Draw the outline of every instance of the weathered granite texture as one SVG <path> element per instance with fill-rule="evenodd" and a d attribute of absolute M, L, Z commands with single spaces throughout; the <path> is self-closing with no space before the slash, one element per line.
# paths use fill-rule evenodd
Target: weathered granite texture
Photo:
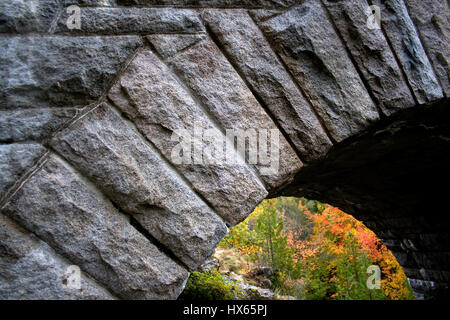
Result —
<path fill-rule="evenodd" d="M 245 11 L 205 10 L 203 17 L 223 48 L 230 60 L 245 77 L 252 91 L 270 111 L 299 151 L 303 159 L 310 161 L 323 155 L 329 150 L 332 144 L 311 107 L 289 74 L 285 69 L 258 28 Z"/>
<path fill-rule="evenodd" d="M 25 186 L 16 193 L 1 212 L 18 222 L 41 238 L 56 250 L 98 281 L 109 287 L 118 297 L 133 299 L 175 298 L 180 292 L 179 287 L 187 277 L 186 270 L 174 262 L 152 244 L 141 234 L 129 224 L 127 218 L 118 212 L 111 203 L 95 190 L 62 161 L 52 155 L 39 172 L 33 175 Z M 165 269 L 173 272 L 166 273 Z"/>
<path fill-rule="evenodd" d="M 205 39 L 181 51 L 168 61 L 175 71 L 192 91 L 194 95 L 207 110 L 222 129 L 243 130 L 257 129 L 278 130 L 276 125 L 264 110 L 236 71 L 212 40 Z M 279 132 L 279 169 L 277 175 L 264 175 L 263 169 L 267 166 L 259 162 L 255 164 L 268 189 L 276 188 L 290 180 L 301 167 L 302 163 L 284 137 Z"/>
<path fill-rule="evenodd" d="M 159 155 L 114 111 L 106 104 L 102 104 L 55 137 L 51 144 L 54 149 L 91 180 L 125 211 L 131 214 L 159 241 L 166 246 L 189 267 L 195 268 L 211 255 L 220 240 L 227 233 L 227 228 L 220 218 L 185 184 L 171 168 L 166 166 Z"/>
<path fill-rule="evenodd" d="M 173 9 L 165 8 L 161 9 L 149 8 L 93 8 L 89 7 L 80 9 L 81 17 L 82 22 L 79 29 L 69 29 L 66 22 L 70 15 L 69 13 L 65 12 L 59 18 L 55 33 L 66 33 L 93 34 L 97 35 L 102 34 L 137 34 L 160 33 L 190 33 L 203 31 L 203 26 L 199 19 L 198 15 L 194 10 L 180 9 Z"/>
<path fill-rule="evenodd" d="M 276 51 L 279 55 L 304 91 L 306 96 L 311 102 L 317 113 L 334 139 L 339 142 L 362 130 L 380 118 L 377 110 L 362 82 L 343 45 L 327 17 L 326 13 L 318 1 L 307 1 L 289 11 L 259 24 L 268 38 L 274 45 Z"/>
<path fill-rule="evenodd" d="M 0 71 L 0 109 L 63 107 L 83 106 L 93 102 L 102 96 L 115 75 L 130 54 L 142 43 L 138 36 L 100 37 L 71 37 L 49 36 L 24 36 L 0 37 L 0 63 L 3 67 Z"/>
<path fill-rule="evenodd" d="M 0 247 L 3 254 L 0 257 L 0 296 L 4 299 L 18 300 L 29 299 L 57 299 L 90 300 L 94 299 L 103 300 L 117 299 L 96 282 L 81 272 L 80 288 L 69 286 L 68 279 L 71 263 L 56 253 L 49 245 L 23 229 L 5 216 L 0 215 Z"/>
<path fill-rule="evenodd" d="M 449 16 L 449 12 L 448 1 L 418 0 L 408 0 L 404 2 L 408 9 L 409 14 L 416 27 L 423 45 L 434 68 L 434 71 L 446 96 L 449 97 L 450 93 L 450 76 L 449 74 L 450 44 L 448 40 L 450 36 L 450 27 L 448 22 Z"/>
<path fill-rule="evenodd" d="M 171 159 L 173 151 L 177 144 L 179 139 L 172 139 L 173 134 L 178 130 L 185 130 L 194 137 L 193 123 L 201 130 L 212 129 L 223 141 L 226 137 L 221 133 L 188 93 L 178 82 L 167 67 L 150 51 L 144 51 L 139 54 L 128 67 L 125 73 L 112 89 L 108 97 L 135 123 L 140 132 L 154 144 L 167 159 Z M 191 154 L 188 159 L 191 164 L 174 164 L 200 194 L 208 200 L 216 211 L 227 221 L 233 225 L 245 219 L 248 213 L 266 197 L 267 191 L 255 175 L 246 164 L 228 164 L 222 160 L 207 166 L 196 162 L 195 154 Z"/>
<path fill-rule="evenodd" d="M 439 84 L 429 60 L 426 54 L 415 27 L 410 17 L 403 0 L 373 0 L 372 2 L 382 8 L 381 22 L 382 26 L 399 61 L 402 65 L 412 89 L 419 103 L 428 103 L 439 99 L 443 97 L 442 89 Z M 448 50 L 447 53 L 443 52 L 444 55 L 448 54 Z"/>
<path fill-rule="evenodd" d="M 390 49 L 381 29 L 369 29 L 366 24 L 367 18 L 366 10 L 369 5 L 365 0 L 334 1 L 324 0 L 324 3 L 329 11 L 333 21 L 344 40 L 344 44 L 348 47 L 351 54 L 356 63 L 356 67 L 360 70 L 371 91 L 384 114 L 390 115 L 400 109 L 412 107 L 416 104 L 394 56 Z"/>
<path fill-rule="evenodd" d="M 18 181 L 28 168 L 32 167 L 45 152 L 45 148 L 38 144 L 34 143 L 27 143 L 25 144 L 16 143 L 12 144 L 4 144 L 0 145 L 0 172 L 2 173 L 0 177 L 0 199 L 4 196 L 9 188 L 13 186 L 16 181 Z"/>
<path fill-rule="evenodd" d="M 441 205 L 447 194 L 436 181 L 449 181 L 450 139 L 448 102 L 449 86 L 449 9 L 444 0 L 347 0 L 343 1 L 289 0 L 44 0 L 36 1 L 8 0 L 0 4 L 0 299 L 175 299 L 183 289 L 188 275 L 206 260 L 229 227 L 243 220 L 263 198 L 284 195 L 305 196 L 333 204 L 360 218 L 385 241 L 403 267 L 418 298 L 448 297 L 450 281 L 449 220 Z M 226 130 L 245 130 L 252 143 L 251 131 L 272 130 L 280 145 L 263 154 L 264 139 L 257 141 L 257 161 L 249 164 L 251 144 L 243 151 Z M 196 127 L 224 140 L 228 155 L 236 156 L 240 163 L 211 162 L 224 144 L 199 144 Z M 371 29 L 366 26 L 368 6 L 374 4 L 381 6 L 381 29 Z M 70 287 L 68 271 L 72 265 L 81 268 L 80 289 Z M 66 20 L 78 11 L 66 11 L 71 4 L 80 7 L 80 28 L 68 28 Z M 265 158 L 272 160 L 279 169 L 268 173 Z"/>

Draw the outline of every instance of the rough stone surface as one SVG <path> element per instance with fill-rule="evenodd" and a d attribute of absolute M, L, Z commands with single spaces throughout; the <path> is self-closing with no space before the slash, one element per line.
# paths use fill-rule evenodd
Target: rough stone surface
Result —
<path fill-rule="evenodd" d="M 69 121 L 78 113 L 82 111 L 74 108 L 46 108 L 44 109 L 29 109 L 7 110 L 0 110 L 0 142 L 40 141 L 50 137 L 51 135 Z"/>
<path fill-rule="evenodd" d="M 409 14 L 419 33 L 421 41 L 424 46 L 430 60 L 443 90 L 448 98 L 450 95 L 450 66 L 450 44 L 448 40 L 450 37 L 450 12 L 448 2 L 444 1 L 422 0 L 407 0 L 405 3 L 408 9 Z"/>
<path fill-rule="evenodd" d="M 66 37 L 46 36 L 42 37 L 27 36 L 0 38 L 0 64 L 3 66 L 0 71 L 0 109 L 10 109 L 22 107 L 67 107 L 79 105 L 86 105 L 93 102 L 104 94 L 106 88 L 129 55 L 141 44 L 141 40 L 135 36 L 105 37 Z"/>
<path fill-rule="evenodd" d="M 177 34 L 173 35 L 157 35 L 150 35 L 146 37 L 152 44 L 157 52 L 162 58 L 167 59 L 175 55 L 179 52 L 187 48 L 206 38 L 206 34 L 181 35 Z"/>
<path fill-rule="evenodd" d="M 390 115 L 401 109 L 412 107 L 416 104 L 411 93 L 386 39 L 381 29 L 369 29 L 367 26 L 367 15 L 366 11 L 370 5 L 364 0 L 335 1 L 329 0 L 325 0 L 324 2 L 330 13 L 337 28 L 363 76 L 378 104 L 385 115 Z"/>
<path fill-rule="evenodd" d="M 313 1 L 303 0 L 7 0 L 0 3 L 0 207 L 14 222 L 0 222 L 0 298 L 92 299 L 97 298 L 161 299 L 176 298 L 186 283 L 187 269 L 193 270 L 206 259 L 226 232 L 225 221 L 231 225 L 245 217 L 268 189 L 268 196 L 303 196 L 332 204 L 355 216 L 380 236 L 402 265 L 418 298 L 448 298 L 450 290 L 449 219 L 442 208 L 442 199 L 449 197 L 439 181 L 449 181 L 449 105 L 438 84 L 448 96 L 449 79 L 448 52 L 448 5 L 442 0 Z M 178 165 L 170 155 L 174 142 L 170 138 L 174 130 L 199 124 L 223 135 L 226 129 L 272 129 L 281 135 L 281 167 L 277 175 L 265 176 L 262 163 L 225 166 Z M 61 274 L 69 263 L 81 266 L 84 292 L 68 292 Z M 382 30 L 367 30 L 364 5 L 382 4 Z M 67 28 L 67 6 L 74 4 L 81 8 L 81 30 Z"/>
<path fill-rule="evenodd" d="M 194 139 L 195 127 L 202 130 L 211 129 L 225 142 L 225 137 L 213 124 L 185 90 L 181 86 L 163 63 L 150 51 L 145 51 L 138 54 L 109 94 L 109 98 L 135 123 L 140 132 L 150 140 L 159 150 L 192 184 L 195 190 L 199 192 L 227 222 L 233 225 L 243 220 L 265 197 L 267 193 L 263 186 L 246 164 L 227 164 L 224 157 L 209 165 L 205 163 L 208 159 L 205 153 L 198 163 L 192 153 L 188 158 L 190 164 L 185 163 L 177 164 L 172 161 L 172 152 L 184 137 L 171 139 L 177 130 L 186 130 Z"/>
<path fill-rule="evenodd" d="M 419 103 L 422 104 L 434 101 L 443 97 L 443 93 L 435 74 L 423 47 L 414 25 L 410 18 L 406 7 L 403 0 L 372 0 L 373 3 L 381 8 L 381 24 L 400 63 L 407 76 L 410 85 Z"/>
<path fill-rule="evenodd" d="M 118 5 L 165 5 L 187 7 L 208 7 L 231 8 L 238 8 L 242 7 L 247 8 L 283 8 L 288 7 L 297 3 L 302 0 L 117 0 Z"/>
<path fill-rule="evenodd" d="M 189 86 L 196 96 L 223 129 L 241 130 L 254 129 L 277 130 L 276 126 L 252 94 L 243 81 L 220 51 L 211 40 L 207 39 L 200 42 L 168 60 L 185 83 Z M 291 179 L 295 173 L 301 168 L 302 164 L 283 136 L 279 132 L 279 167 L 278 174 L 261 176 L 269 189 L 274 188 Z M 259 163 L 255 166 L 261 171 L 263 165 Z"/>
<path fill-rule="evenodd" d="M 81 272 L 80 288 L 70 286 L 69 274 L 71 263 L 60 256 L 44 242 L 26 231 L 5 216 L 0 215 L 0 258 L 0 299 L 5 300 L 22 300 L 26 299 L 41 300 L 93 300 L 97 299 L 104 300 L 117 299 L 94 281 Z"/>
<path fill-rule="evenodd" d="M 66 7 L 70 5 L 88 6 L 105 7 L 114 6 L 116 1 L 117 0 L 61 0 L 65 2 Z"/>
<path fill-rule="evenodd" d="M 25 144 L 12 144 L 0 145 L 0 199 L 4 196 L 9 188 L 13 186 L 16 181 L 20 178 L 26 169 L 31 167 L 45 152 L 45 148 L 38 144 L 29 143 Z"/>
<path fill-rule="evenodd" d="M 233 10 L 228 11 L 218 10 L 208 10 L 202 15 L 209 27 L 218 39 L 232 62 L 244 76 L 251 88 L 260 98 L 276 119 L 300 153 L 303 160 L 312 160 L 325 154 L 332 145 L 319 121 L 309 105 L 261 33 L 246 12 Z"/>
<path fill-rule="evenodd" d="M 204 203 L 162 160 L 148 144 L 132 129 L 106 104 L 102 104 L 66 130 L 57 135 L 52 142 L 52 146 L 82 173 L 88 177 L 118 205 L 125 211 L 134 214 L 135 217 L 149 233 L 173 252 L 180 260 L 193 269 L 199 265 L 213 253 L 215 247 L 227 231 L 225 224 Z"/>
<path fill-rule="evenodd" d="M 302 88 L 334 139 L 339 142 L 360 131 L 379 118 L 377 110 L 365 88 L 346 51 L 321 5 L 318 1 L 308 1 L 285 13 L 260 24 L 261 28 L 275 46 L 275 49 L 279 54 Z"/>
<path fill-rule="evenodd" d="M 275 16 L 283 13 L 285 11 L 280 10 L 276 10 L 272 9 L 273 10 L 267 9 L 256 9 L 252 10 L 248 10 L 249 15 L 251 16 L 254 21 L 258 22 L 262 22 L 271 18 Z"/>
<path fill-rule="evenodd" d="M 52 155 L 40 171 L 31 177 L 26 185 L 17 192 L 1 212 L 23 225 L 26 229 L 31 230 L 81 269 L 103 284 L 108 285 L 117 296 L 130 299 L 176 298 L 187 276 L 187 271 L 169 258 L 130 225 L 129 221 L 114 208 L 111 203 L 79 177 L 69 166 Z"/>
<path fill-rule="evenodd" d="M 15 32 L 19 33 L 34 32 L 45 32 L 50 31 L 53 22 L 62 8 L 61 0 L 30 0 L 26 1 L 20 0 L 5 0 L 0 3 L 0 33 L 8 33 Z"/>
<path fill-rule="evenodd" d="M 80 8 L 81 20 L 80 29 L 68 29 L 67 22 L 70 14 L 66 12 L 61 15 L 55 32 L 66 32 L 84 34 L 126 34 L 171 33 L 188 33 L 203 31 L 203 26 L 200 21 L 196 12 L 192 10 L 180 9 L 158 8 L 97 8 Z"/>

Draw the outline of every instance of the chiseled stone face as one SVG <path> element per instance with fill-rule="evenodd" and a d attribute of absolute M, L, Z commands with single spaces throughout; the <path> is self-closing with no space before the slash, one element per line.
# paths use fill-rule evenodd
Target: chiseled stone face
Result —
<path fill-rule="evenodd" d="M 0 33 L 10 33 L 43 32 L 48 32 L 51 30 L 53 22 L 63 8 L 63 0 L 30 0 L 26 1 L 20 0 L 6 0 L 0 2 Z"/>
<path fill-rule="evenodd" d="M 347 53 L 325 12 L 318 1 L 307 1 L 287 12 L 259 24 L 261 28 L 274 45 L 276 50 L 296 79 L 334 139 L 339 142 L 362 130 L 372 123 L 379 119 L 377 110 L 364 86 Z"/>
<path fill-rule="evenodd" d="M 142 43 L 138 36 L 95 37 L 37 36 L 27 36 L 0 37 L 0 64 L 5 67 L 0 68 L 0 107 L 4 109 L 62 107 L 84 106 L 93 102 L 102 96 L 111 81 L 127 58 Z"/>
<path fill-rule="evenodd" d="M 213 123 L 165 65 L 152 52 L 147 50 L 138 54 L 113 88 L 109 94 L 109 98 L 135 123 L 140 132 L 152 142 L 158 149 L 189 181 L 193 186 L 213 207 L 226 221 L 233 225 L 245 219 L 249 212 L 261 202 L 266 196 L 267 192 L 256 176 L 246 164 L 228 163 L 222 159 L 213 164 L 207 164 L 205 155 L 201 154 L 202 158 L 200 163 L 196 163 L 192 151 L 189 156 L 190 164 L 185 163 L 177 164 L 172 161 L 172 153 L 180 139 L 171 139 L 178 130 L 187 130 L 192 136 L 197 128 L 202 130 L 211 129 L 224 141 L 225 136 Z"/>
<path fill-rule="evenodd" d="M 0 257 L 0 299 L 5 300 L 13 300 L 34 299 L 43 300 L 47 299 L 78 300 L 106 300 L 117 299 L 113 295 L 82 272 L 75 274 L 69 272 L 74 265 L 59 255 L 47 244 L 23 229 L 4 215 L 0 215 L 0 247 L 3 253 Z M 72 284 L 69 279 L 74 280 Z M 75 275 L 78 279 L 73 278 Z"/>
<path fill-rule="evenodd" d="M 78 170 L 96 184 L 108 197 L 125 211 L 132 214 L 150 234 L 172 251 L 183 263 L 194 269 L 212 254 L 217 244 L 228 230 L 223 222 L 187 185 L 176 172 L 169 168 L 153 148 L 139 135 L 107 104 L 102 104 L 54 138 L 50 145 Z"/>
<path fill-rule="evenodd" d="M 396 55 L 405 72 L 410 85 L 419 103 L 422 104 L 435 101 L 443 97 L 442 91 L 421 41 L 414 25 L 410 17 L 403 0 L 374 0 L 373 3 L 381 8 L 381 23 Z"/>
<path fill-rule="evenodd" d="M 7 193 L 8 189 L 12 187 L 16 181 L 18 181 L 27 169 L 33 166 L 37 161 L 45 152 L 45 148 L 36 143 L 25 143 L 23 144 L 8 144 L 0 145 L 0 199 Z"/>
<path fill-rule="evenodd" d="M 218 40 L 231 61 L 245 77 L 250 87 L 260 98 L 287 134 L 289 138 L 300 153 L 302 160 L 309 161 L 323 156 L 332 145 L 317 117 L 299 89 L 275 54 L 259 29 L 245 11 L 229 10 L 219 10 L 215 9 L 203 11 L 203 18 Z"/>
<path fill-rule="evenodd" d="M 7 143 L 13 142 L 36 141 L 42 141 L 51 137 L 55 132 L 66 124 L 74 117 L 82 111 L 77 108 L 32 108 L 30 109 L 0 110 L 0 142 Z"/>
<path fill-rule="evenodd" d="M 449 9 L 448 1 L 422 0 L 406 0 L 405 4 L 408 10 L 409 15 L 414 23 L 420 36 L 420 38 L 431 63 L 432 63 L 435 73 L 446 96 L 450 98 L 450 44 L 448 40 L 450 36 Z"/>
<path fill-rule="evenodd" d="M 370 11 L 368 2 L 364 0 L 355 0 L 341 1 L 325 0 L 324 3 L 329 11 L 333 21 L 342 37 L 354 60 L 380 108 L 385 115 L 390 115 L 402 109 L 413 107 L 415 103 L 411 92 L 397 62 L 381 29 L 367 27 L 368 16 L 367 12 Z"/>
<path fill-rule="evenodd" d="M 279 144 L 278 153 L 279 157 L 277 174 L 269 175 L 260 174 L 268 190 L 278 187 L 292 179 L 295 174 L 303 165 L 301 161 L 284 137 L 278 130 L 276 125 L 258 102 L 242 79 L 216 45 L 209 39 L 205 39 L 182 51 L 168 60 L 169 63 L 198 99 L 217 123 L 225 130 L 233 130 L 240 129 L 244 130 L 255 129 L 276 130 L 279 134 Z M 261 173 L 265 166 L 261 164 L 254 165 Z"/>
<path fill-rule="evenodd" d="M 0 212 L 10 217 L 38 236 L 88 274 L 110 288 L 118 297 L 132 299 L 153 299 L 160 298 L 172 299 L 177 297 L 188 274 L 185 269 L 170 259 L 134 228 L 130 224 L 127 218 L 116 210 L 110 202 L 94 189 L 70 167 L 58 158 L 51 156 L 41 169 L 31 177 L 23 188 L 19 190 Z"/>
<path fill-rule="evenodd" d="M 106 7 L 102 8 L 97 7 L 93 8 L 80 8 L 80 28 L 68 29 L 67 22 L 71 14 L 64 12 L 59 19 L 55 32 L 59 33 L 63 32 L 73 34 L 118 34 L 139 34 L 162 33 L 191 33 L 205 31 L 197 13 L 193 10 L 185 9 L 155 8 L 110 8 Z"/>
<path fill-rule="evenodd" d="M 116 0 L 119 5 L 162 5 L 180 7 L 205 7 L 234 8 L 238 7 L 249 8 L 285 8 L 293 5 L 300 2 L 302 0 Z"/>

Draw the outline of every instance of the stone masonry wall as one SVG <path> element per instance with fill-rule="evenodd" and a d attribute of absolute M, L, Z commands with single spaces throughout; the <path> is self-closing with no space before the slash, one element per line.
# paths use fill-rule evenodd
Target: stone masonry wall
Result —
<path fill-rule="evenodd" d="M 283 194 L 310 195 L 319 190 L 323 201 L 336 202 L 355 193 L 355 187 L 338 196 L 321 191 L 327 184 L 325 179 L 316 186 L 302 189 L 301 175 L 322 164 L 350 141 L 365 134 L 377 125 L 406 112 L 445 102 L 450 93 L 449 68 L 449 8 L 444 0 L 277 0 L 197 0 L 7 0 L 0 3 L 0 295 L 4 299 L 175 299 L 182 291 L 189 274 L 209 257 L 229 227 L 241 222 L 264 198 Z M 210 129 L 219 137 L 225 137 L 227 129 L 269 129 L 279 135 L 279 169 L 277 174 L 265 175 L 265 164 L 223 163 L 208 166 L 173 162 L 171 153 L 177 142 L 172 139 L 173 132 L 191 129 L 195 125 Z M 69 265 L 79 266 L 82 276 L 81 289 L 74 290 L 68 283 L 65 271 Z M 369 4 L 381 7 L 381 28 L 367 28 Z M 405 269 L 412 282 L 426 280 L 424 274 L 416 271 L 427 267 L 421 254 L 413 270 Z M 68 23 L 79 10 L 80 28 L 69 28 Z M 450 282 L 448 264 L 443 263 L 441 271 L 448 275 L 433 282 Z M 381 222 L 374 230 L 381 233 L 392 225 L 383 226 Z M 361 214 L 363 220 L 376 219 L 374 214 Z M 244 156 L 233 149 L 232 156 Z M 406 251 L 400 247 L 398 258 Z"/>

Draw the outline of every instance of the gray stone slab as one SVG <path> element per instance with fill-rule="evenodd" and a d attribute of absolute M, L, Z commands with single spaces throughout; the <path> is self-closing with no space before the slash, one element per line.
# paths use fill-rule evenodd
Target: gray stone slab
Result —
<path fill-rule="evenodd" d="M 95 279 L 106 286 L 120 298 L 133 299 L 175 299 L 181 291 L 188 274 L 186 270 L 168 257 L 133 227 L 125 216 L 118 212 L 110 202 L 64 162 L 52 155 L 40 171 L 36 172 L 3 208 L 1 212 L 30 230 L 50 245 L 58 252 Z"/>
<path fill-rule="evenodd" d="M 415 102 L 401 71 L 385 37 L 381 29 L 370 29 L 367 26 L 369 4 L 364 0 L 335 1 L 329 0 L 324 0 L 324 4 L 328 9 L 333 20 L 344 41 L 345 44 L 351 53 L 368 86 L 384 114 L 388 116 L 399 110 L 415 106 Z"/>
<path fill-rule="evenodd" d="M 80 110 L 73 108 L 45 108 L 43 109 L 29 109 L 7 110 L 0 110 L 0 142 L 40 141 L 49 138 L 53 133 L 71 120 Z"/>
<path fill-rule="evenodd" d="M 0 33 L 16 33 L 39 32 L 44 33 L 50 31 L 53 22 L 57 17 L 59 13 L 63 8 L 61 0 L 4 0 L 0 2 Z"/>
<path fill-rule="evenodd" d="M 203 26 L 198 16 L 197 12 L 187 9 L 161 8 L 133 8 L 83 7 L 80 10 L 81 21 L 80 28 L 74 28 L 69 24 L 72 29 L 68 27 L 67 22 L 72 13 L 64 11 L 59 19 L 55 33 L 63 32 L 71 34 L 114 34 L 138 34 L 161 33 L 187 33 L 200 32 L 204 30 Z"/>
<path fill-rule="evenodd" d="M 269 155 L 270 161 L 267 163 L 276 164 L 277 168 L 276 172 L 265 175 L 264 170 L 271 165 L 265 165 L 260 161 L 254 166 L 259 170 L 268 190 L 277 187 L 290 180 L 297 171 L 302 167 L 302 163 L 272 120 L 263 109 L 239 75 L 214 43 L 209 38 L 199 42 L 169 59 L 170 64 L 183 81 L 193 92 L 195 96 L 208 111 L 216 122 L 225 130 L 274 130 L 278 133 L 279 143 L 278 148 L 273 148 L 279 157 L 277 160 Z"/>
<path fill-rule="evenodd" d="M 190 268 L 194 269 L 212 254 L 217 244 L 227 232 L 227 228 L 220 218 L 190 189 L 177 173 L 170 169 L 152 147 L 137 133 L 107 104 L 102 104 L 89 113 L 53 139 L 51 145 L 76 168 L 91 180 L 113 201 L 125 211 L 132 214 L 150 234 L 169 249 Z"/>
<path fill-rule="evenodd" d="M 316 1 L 306 1 L 299 6 L 283 14 L 259 24 L 303 90 L 334 139 L 339 142 L 361 131 L 371 123 L 379 119 L 377 110 L 364 86 L 347 53 L 320 3 Z"/>
<path fill-rule="evenodd" d="M 301 0 L 116 0 L 119 5 L 146 5 L 150 6 L 155 5 L 171 6 L 186 7 L 198 7 L 231 8 L 241 7 L 246 8 L 285 8 L 293 5 L 297 3 L 301 2 Z"/>
<path fill-rule="evenodd" d="M 10 144 L 0 145 L 0 198 L 2 198 L 6 193 L 20 178 L 26 171 L 28 169 L 32 167 L 40 157 L 44 154 L 46 149 L 37 143 L 28 143 L 22 144 L 16 143 L 18 144 Z"/>
<path fill-rule="evenodd" d="M 332 144 L 311 107 L 275 54 L 256 25 L 245 11 L 229 10 L 205 10 L 203 17 L 226 53 L 229 58 L 249 84 L 252 90 L 256 92 L 276 119 L 300 153 L 303 160 L 314 160 L 325 154 L 330 148 Z"/>
<path fill-rule="evenodd" d="M 417 99 L 420 104 L 428 103 L 439 99 L 443 97 L 442 90 L 420 40 L 419 36 L 409 15 L 406 6 L 402 0 L 372 0 L 373 4 L 378 5 L 381 9 L 381 24 L 402 67 L 405 72 L 410 85 Z"/>
<path fill-rule="evenodd" d="M 19 226 L 8 218 L 0 214 L 0 299 L 5 300 L 111 300 L 116 298 L 96 282 L 90 278 L 83 272 L 78 273 L 73 264 L 60 256 L 50 247 L 45 243 Z M 71 271 L 76 270 L 76 274 Z M 79 280 L 75 278 L 79 275 Z"/>
<path fill-rule="evenodd" d="M 173 159 L 172 153 L 185 137 L 178 137 L 177 133 L 182 134 L 181 130 L 186 130 L 193 140 L 197 129 L 201 130 L 200 134 L 205 134 L 204 130 L 211 129 L 221 140 L 225 142 L 225 135 L 217 129 L 211 121 L 165 65 L 150 51 L 143 51 L 136 56 L 120 79 L 113 87 L 108 97 L 133 121 L 141 133 L 151 141 L 158 149 L 189 181 L 192 185 L 213 207 L 226 221 L 233 225 L 245 219 L 250 212 L 266 197 L 267 191 L 255 175 L 246 164 L 228 163 L 224 156 L 210 165 L 204 149 L 208 148 L 208 138 L 204 138 L 205 144 L 201 145 L 200 162 L 191 151 L 187 161 L 178 162 Z"/>
<path fill-rule="evenodd" d="M 417 29 L 430 61 L 434 68 L 435 73 L 446 96 L 450 97 L 450 25 L 449 21 L 450 17 L 450 12 L 448 2 L 436 0 L 408 0 L 404 3 L 408 7 L 409 14 Z"/>
<path fill-rule="evenodd" d="M 0 109 L 13 109 L 23 107 L 37 108 L 56 107 L 70 107 L 90 104 L 103 95 L 107 87 L 129 55 L 135 51 L 142 43 L 139 37 L 135 36 L 101 37 L 19 36 L 0 38 L 0 98 Z"/>

